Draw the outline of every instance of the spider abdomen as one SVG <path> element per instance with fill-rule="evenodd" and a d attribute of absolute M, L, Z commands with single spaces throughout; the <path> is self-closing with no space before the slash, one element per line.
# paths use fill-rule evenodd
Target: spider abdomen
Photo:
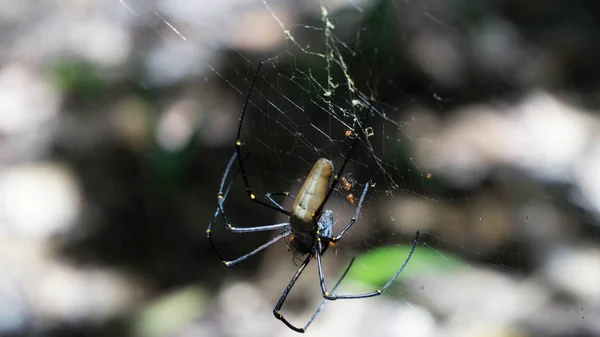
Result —
<path fill-rule="evenodd" d="M 292 207 L 290 219 L 290 223 L 295 240 L 296 250 L 301 253 L 308 252 L 313 245 L 316 235 L 317 226 L 315 221 L 319 218 L 320 214 L 316 214 L 326 197 L 333 169 L 333 164 L 328 159 L 320 158 L 314 165 L 299 192 Z"/>

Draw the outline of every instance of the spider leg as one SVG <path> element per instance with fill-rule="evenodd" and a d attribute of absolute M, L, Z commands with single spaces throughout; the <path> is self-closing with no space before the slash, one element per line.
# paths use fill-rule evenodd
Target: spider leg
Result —
<path fill-rule="evenodd" d="M 360 213 L 360 210 L 365 197 L 368 190 L 369 184 L 370 183 L 367 183 L 364 189 L 357 206 L 354 217 L 350 220 L 346 227 L 336 236 L 330 239 L 331 242 L 335 243 L 340 240 L 343 236 L 350 228 L 356 221 Z"/>
<path fill-rule="evenodd" d="M 306 328 L 299 328 L 293 325 L 282 315 L 280 311 L 289 293 L 300 276 L 313 257 L 312 253 L 308 255 L 299 267 L 284 291 L 281 296 L 273 310 L 273 313 L 275 317 L 283 322 L 286 326 L 294 331 L 301 333 L 304 333 Z"/>
<path fill-rule="evenodd" d="M 290 193 L 286 191 L 287 192 L 276 192 L 272 193 L 270 192 L 266 194 L 265 194 L 264 198 L 270 202 L 277 207 L 284 211 L 286 210 L 278 203 L 271 197 L 274 196 L 285 196 L 295 200 L 295 196 L 291 195 Z"/>
<path fill-rule="evenodd" d="M 289 223 L 284 223 L 269 225 L 237 228 L 232 226 L 225 214 L 223 204 L 234 182 L 238 172 L 237 171 L 223 192 L 225 182 L 237 154 L 235 151 L 229 162 L 225 171 L 220 185 L 220 189 L 218 195 L 218 205 L 213 217 L 207 229 L 206 234 L 208 240 L 213 250 L 221 262 L 222 265 L 228 268 L 243 261 L 275 243 L 277 241 L 291 233 Z M 224 220 L 226 225 L 226 229 L 232 233 L 245 233 L 265 231 L 280 229 L 286 229 L 284 231 L 274 238 L 250 252 L 234 260 L 228 261 L 224 259 L 218 251 L 212 239 L 212 227 L 220 214 Z"/>
<path fill-rule="evenodd" d="M 212 232 L 211 228 L 214 223 L 219 212 L 219 208 L 218 208 L 207 230 L 207 238 L 213 250 L 223 266 L 229 268 L 245 260 L 270 246 L 282 238 L 290 234 L 291 232 L 289 223 L 284 223 L 271 225 L 239 228 L 233 227 L 228 224 L 226 228 L 232 233 L 238 234 L 239 233 L 247 233 L 279 229 L 286 228 L 283 232 L 269 241 L 250 252 L 236 259 L 229 261 L 224 259 L 217 249 L 212 239 Z"/>
<path fill-rule="evenodd" d="M 348 265 L 345 269 L 342 275 L 339 280 L 338 280 L 334 286 L 331 291 L 333 294 L 338 287 L 344 279 L 353 264 L 355 260 L 355 257 L 353 257 Z M 319 307 L 314 313 L 311 318 L 305 326 L 303 330 L 307 330 L 309 326 L 320 312 L 329 300 L 325 299 L 324 299 Z"/>
<path fill-rule="evenodd" d="M 241 171 L 246 188 L 246 191 L 251 201 L 275 210 L 284 214 L 290 216 L 290 212 L 287 211 L 277 204 L 273 205 L 265 202 L 256 198 L 255 194 L 253 193 L 243 165 L 243 161 L 241 157 L 241 148 L 242 144 L 240 138 L 243 121 L 247 108 L 253 89 L 255 83 L 263 63 L 262 61 L 258 66 L 256 71 L 251 82 L 249 90 L 243 105 L 242 111 L 240 116 L 235 145 L 235 150 L 237 154 L 239 162 L 240 171 Z"/>
<path fill-rule="evenodd" d="M 282 238 L 285 237 L 291 233 L 291 229 L 287 229 L 272 239 L 248 253 L 236 259 L 230 261 L 226 261 L 221 258 L 221 262 L 225 267 L 229 268 L 255 255 L 259 252 L 274 244 Z M 212 245 L 212 240 L 211 243 Z"/>
<path fill-rule="evenodd" d="M 234 182 L 238 172 L 235 173 L 233 179 L 229 183 L 224 192 L 223 190 L 225 186 L 226 179 L 237 154 L 235 151 L 234 153 L 229 161 L 225 171 L 222 178 L 218 195 L 218 205 L 210 222 L 206 231 L 207 238 L 214 250 L 218 257 L 222 260 L 212 241 L 212 227 L 216 220 L 219 214 L 222 214 L 226 224 L 230 223 L 224 214 L 223 205 L 224 201 L 227 197 Z"/>
<path fill-rule="evenodd" d="M 236 227 L 230 226 L 228 223 L 226 229 L 227 229 L 232 233 L 236 234 L 243 233 L 250 233 L 257 232 L 274 230 L 279 229 L 289 229 L 291 228 L 289 222 L 285 222 L 285 223 L 274 224 L 270 225 L 256 226 L 248 227 Z"/>
<path fill-rule="evenodd" d="M 357 136 L 352 144 L 347 156 L 346 157 L 340 169 L 336 175 L 334 175 L 333 179 L 330 185 L 325 198 L 315 213 L 316 214 L 321 214 L 321 212 L 326 202 L 329 198 L 333 191 L 336 187 L 339 181 L 339 178 L 342 174 L 348 162 L 350 157 L 356 146 L 360 137 Z"/>
<path fill-rule="evenodd" d="M 232 226 L 228 218 L 226 217 L 223 205 L 228 194 L 237 176 L 238 172 L 235 173 L 232 179 L 227 186 L 225 192 L 223 192 L 223 187 L 225 186 L 225 182 L 234 160 L 235 160 L 236 153 L 234 153 L 228 164 L 222 179 L 218 196 L 218 205 L 212 220 L 208 227 L 207 234 L 210 234 L 213 225 L 216 220 L 216 215 L 221 215 L 226 225 L 227 230 L 233 233 L 243 233 L 265 231 L 291 227 L 288 222 L 284 223 L 271 225 L 250 227 L 245 227 L 241 228 Z"/>
<path fill-rule="evenodd" d="M 350 158 L 360 139 L 359 133 L 356 133 L 356 136 L 347 155 L 344 160 L 337 174 L 333 178 L 328 190 L 326 196 L 321 204 L 317 210 L 314 214 L 319 216 L 325 205 L 325 204 L 336 187 L 343 172 Z M 365 123 L 368 119 L 369 115 L 368 112 L 362 122 Z"/>
<path fill-rule="evenodd" d="M 367 293 L 360 294 L 340 295 L 334 295 L 328 291 L 324 279 L 322 267 L 321 256 L 317 253 L 317 266 L 322 293 L 323 297 L 328 300 L 345 299 L 352 299 L 373 297 L 378 296 L 385 292 L 393 282 L 399 275 L 404 269 L 410 260 L 416 248 L 418 241 L 419 235 L 419 231 L 417 231 L 411 250 L 409 254 L 402 265 L 392 278 L 381 288 L 377 290 Z M 317 240 L 317 249 L 321 249 L 322 244 L 320 237 Z"/>
<path fill-rule="evenodd" d="M 234 152 L 227 165 L 222 178 L 220 185 L 219 191 L 217 197 L 218 201 L 218 205 L 212 220 L 209 224 L 207 231 L 207 236 L 209 236 L 212 226 L 215 221 L 217 216 L 220 214 L 223 218 L 228 227 L 231 227 L 229 221 L 224 213 L 223 204 L 236 179 L 239 170 L 235 172 L 225 191 L 223 191 L 228 176 L 234 161 L 237 155 L 237 151 Z M 242 160 L 246 160 L 248 155 L 247 156 Z"/>

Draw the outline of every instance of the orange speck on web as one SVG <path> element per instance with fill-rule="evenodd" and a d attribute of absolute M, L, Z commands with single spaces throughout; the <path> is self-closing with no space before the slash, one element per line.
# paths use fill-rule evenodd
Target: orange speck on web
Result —
<path fill-rule="evenodd" d="M 345 198 L 353 205 L 355 204 L 355 199 L 353 194 L 351 193 Z"/>
<path fill-rule="evenodd" d="M 342 176 L 341 181 L 344 186 L 344 187 L 347 191 L 350 190 L 351 186 L 352 186 L 344 176 L 343 178 Z"/>

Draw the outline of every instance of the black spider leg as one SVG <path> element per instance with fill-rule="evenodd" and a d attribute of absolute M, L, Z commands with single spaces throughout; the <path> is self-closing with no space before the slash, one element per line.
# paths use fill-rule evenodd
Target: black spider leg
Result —
<path fill-rule="evenodd" d="M 340 278 L 336 283 L 330 292 L 334 293 L 335 291 L 344 279 L 353 264 L 355 260 L 355 257 L 353 257 Z M 319 307 L 314 313 L 311 318 L 305 326 L 303 330 L 307 330 L 309 326 L 317 316 L 329 300 L 325 299 L 324 299 Z"/>
<path fill-rule="evenodd" d="M 293 325 L 282 315 L 280 311 L 288 295 L 295 283 L 310 261 L 313 257 L 313 254 L 309 254 L 300 266 L 283 293 L 273 311 L 275 317 L 283 322 L 286 326 L 294 331 L 301 333 L 304 333 L 305 331 L 321 311 L 328 299 L 325 299 L 318 308 L 304 327 L 305 328 L 299 328 Z M 343 235 L 353 224 L 358 216 L 368 189 L 368 184 L 367 184 L 360 198 L 355 215 L 350 222 L 339 235 L 333 238 L 323 238 L 331 241 L 340 239 Z M 346 276 L 352 265 L 355 259 L 354 257 L 346 268 L 343 274 L 333 287 L 331 292 L 334 292 Z M 323 249 L 320 244 L 317 250 L 315 250 L 315 254 L 318 250 L 317 261 L 320 261 L 321 255 L 323 255 L 329 246 L 327 244 Z M 320 241 L 320 234 L 317 234 L 318 237 Z"/>
<path fill-rule="evenodd" d="M 237 176 L 238 172 L 236 172 L 223 193 L 224 186 L 237 153 L 235 151 L 229 162 L 223 175 L 218 196 L 218 205 L 213 217 L 207 229 L 206 234 L 208 240 L 213 250 L 221 262 L 222 265 L 228 268 L 241 262 L 256 254 L 262 250 L 270 246 L 282 238 L 290 234 L 291 232 L 291 228 L 289 223 L 284 223 L 271 225 L 248 227 L 238 228 L 232 226 L 225 214 L 223 204 Z M 235 234 L 242 233 L 247 233 L 265 231 L 280 229 L 285 229 L 284 231 L 269 241 L 250 252 L 236 259 L 227 262 L 218 251 L 212 239 L 212 227 L 219 215 L 221 215 L 226 225 L 226 229 L 230 232 Z"/>
<path fill-rule="evenodd" d="M 355 213 L 354 217 L 353 217 L 342 231 L 336 236 L 332 238 L 328 238 L 322 237 L 326 239 L 331 242 L 334 243 L 338 242 L 343 236 L 351 227 L 356 221 L 360 213 L 361 208 L 368 190 L 369 184 L 370 183 L 367 183 L 359 200 Z"/>
<path fill-rule="evenodd" d="M 345 168 L 350 158 L 360 139 L 359 133 L 355 131 L 355 138 L 347 155 L 337 174 L 334 176 L 327 193 L 321 204 L 317 210 L 313 215 L 314 220 L 315 224 L 320 216 L 323 209 L 330 196 L 336 187 L 339 181 L 339 177 L 342 175 Z M 368 112 L 363 120 L 364 124 L 367 120 L 369 115 Z"/>
<path fill-rule="evenodd" d="M 281 296 L 273 310 L 274 317 L 280 320 L 289 328 L 296 332 L 303 333 L 305 332 L 305 329 L 296 327 L 289 322 L 285 318 L 281 313 L 281 309 L 289 293 L 300 276 L 313 257 L 312 254 L 308 254 L 307 256 L 299 267 Z"/>
<path fill-rule="evenodd" d="M 244 182 L 246 186 L 246 191 L 249 197 L 252 201 L 264 206 L 275 210 L 289 216 L 292 214 L 275 202 L 271 201 L 274 205 L 265 202 L 256 198 L 255 194 L 253 193 L 243 165 L 243 161 L 241 157 L 241 148 L 242 144 L 240 140 L 241 131 L 245 115 L 250 98 L 253 91 L 253 88 L 263 63 L 262 61 L 258 66 L 256 71 L 251 82 L 250 87 L 243 106 L 241 114 L 239 118 L 239 122 L 236 139 L 235 145 L 235 149 L 238 157 L 240 170 L 242 174 Z"/>
<path fill-rule="evenodd" d="M 273 310 L 273 313 L 276 318 L 280 320 L 289 328 L 296 332 L 303 333 L 308 325 L 303 328 L 299 328 L 291 324 L 281 313 L 281 309 L 289 293 L 304 270 L 314 256 L 312 254 L 308 254 L 307 256 L 299 267 L 284 291 L 281 296 Z M 327 245 L 321 252 L 320 255 L 324 254 L 328 247 Z M 316 314 L 312 315 L 316 317 Z"/>
<path fill-rule="evenodd" d="M 378 296 L 385 292 L 394 281 L 400 274 L 404 269 L 410 260 L 416 248 L 418 241 L 419 235 L 419 231 L 417 231 L 411 250 L 409 254 L 402 265 L 392 278 L 380 289 L 367 293 L 360 294 L 342 295 L 335 295 L 328 292 L 324 279 L 322 267 L 321 256 L 317 253 L 317 266 L 322 293 L 323 297 L 329 300 L 344 299 L 349 299 L 366 298 L 371 297 Z M 321 249 L 322 245 L 320 237 L 317 240 L 317 249 Z"/>
<path fill-rule="evenodd" d="M 270 192 L 266 194 L 265 194 L 264 198 L 280 209 L 285 211 L 285 209 L 271 197 L 274 196 L 283 196 L 291 198 L 293 200 L 295 200 L 295 196 L 291 195 L 290 193 L 286 191 L 287 192 L 276 192 L 272 193 Z"/>

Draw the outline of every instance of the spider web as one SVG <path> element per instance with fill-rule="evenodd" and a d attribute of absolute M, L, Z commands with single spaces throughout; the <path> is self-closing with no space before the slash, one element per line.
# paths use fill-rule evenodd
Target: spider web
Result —
<path fill-rule="evenodd" d="M 431 250 L 427 253 L 446 259 L 445 249 L 481 259 L 499 268 L 514 268 L 503 264 L 505 258 L 520 260 L 512 251 L 475 243 L 466 244 L 464 224 L 471 215 L 459 214 L 448 224 L 443 216 L 437 216 L 438 208 L 453 204 L 458 208 L 474 204 L 466 197 L 447 197 L 440 193 L 439 181 L 446 183 L 455 177 L 450 173 L 430 171 L 421 167 L 435 168 L 439 159 L 433 154 L 439 145 L 428 135 L 436 128 L 430 114 L 421 112 L 450 109 L 457 99 L 443 91 L 456 84 L 456 73 L 435 64 L 441 57 L 456 58 L 451 52 L 420 59 L 411 54 L 397 60 L 397 46 L 428 50 L 426 43 L 420 45 L 417 27 L 426 23 L 429 35 L 441 34 L 451 41 L 453 36 L 462 34 L 460 26 L 450 21 L 447 11 L 437 14 L 445 6 L 440 2 L 314 1 L 296 5 L 273 1 L 262 0 L 245 5 L 269 14 L 260 18 L 271 20 L 279 31 L 282 47 L 250 53 L 231 45 L 216 53 L 218 62 L 208 62 L 208 72 L 203 72 L 207 81 L 221 81 L 225 88 L 214 91 L 210 88 L 205 96 L 221 102 L 224 90 L 234 90 L 236 102 L 223 102 L 231 116 L 230 140 L 234 137 L 238 117 L 258 64 L 264 64 L 254 86 L 241 134 L 242 152 L 250 154 L 245 165 L 254 194 L 261 196 L 268 192 L 288 191 L 295 195 L 318 157 L 332 160 L 336 172 L 346 156 L 356 134 L 362 136 L 342 175 L 347 183 L 340 183 L 326 205 L 335 215 L 334 233 L 342 229 L 352 216 L 364 185 L 370 184 L 359 221 L 346 236 L 339 250 L 354 254 L 371 251 L 385 245 L 408 245 L 418 229 L 428 237 L 421 244 Z M 147 2 L 135 7 L 131 2 L 121 1 L 128 11 L 138 16 L 158 18 L 174 34 L 167 34 L 164 29 L 152 27 L 165 41 L 182 40 L 185 45 L 190 37 Z M 274 223 L 287 220 L 271 213 L 252 210 L 252 224 Z M 248 206 L 235 210 L 241 202 L 230 201 L 228 208 L 234 223 L 247 223 Z M 241 180 L 233 186 L 231 199 L 245 199 L 245 192 Z M 292 19 L 281 15 L 280 6 L 293 6 L 301 14 Z M 419 80 L 427 71 L 437 82 Z M 290 210 L 292 201 L 283 199 L 282 205 Z M 380 41 L 401 41 L 389 47 Z M 439 232 L 430 232 L 428 228 L 437 228 Z M 442 73 L 435 79 L 434 73 Z"/>
<path fill-rule="evenodd" d="M 482 261 L 500 270 L 519 271 L 520 256 L 502 241 L 491 244 L 477 241 L 477 232 L 471 234 L 466 226 L 477 214 L 478 201 L 460 196 L 461 192 L 444 195 L 442 184 L 451 184 L 455 177 L 452 172 L 436 171 L 441 165 L 435 149 L 443 144 L 436 143 L 432 130 L 439 130 L 435 116 L 461 102 L 460 98 L 444 92 L 458 83 L 457 74 L 439 65 L 441 57 L 457 63 L 451 49 L 429 50 L 430 45 L 420 40 L 422 34 L 444 46 L 444 42 L 462 34 L 461 27 L 450 21 L 448 13 L 436 14 L 444 5 L 438 1 L 417 2 L 357 1 L 308 2 L 296 5 L 263 0 L 248 6 L 267 14 L 258 17 L 272 22 L 279 36 L 277 47 L 252 52 L 227 44 L 202 75 L 212 86 L 203 95 L 226 107 L 230 122 L 225 149 L 233 151 L 237 121 L 259 63 L 263 63 L 249 100 L 240 139 L 246 160 L 244 166 L 254 193 L 260 198 L 269 191 L 297 193 L 314 163 L 320 158 L 332 160 L 336 172 L 346 157 L 357 134 L 360 140 L 342 175 L 346 182 L 340 183 L 324 207 L 334 211 L 334 233 L 338 233 L 354 215 L 356 204 L 366 184 L 369 188 L 358 221 L 334 250 L 345 259 L 324 259 L 325 276 L 335 275 L 352 256 L 376 251 L 382 247 L 409 247 L 416 231 L 421 230 L 421 240 L 416 252 L 451 264 L 452 252 Z M 233 223 L 246 226 L 286 222 L 286 217 L 248 202 L 244 184 L 238 176 L 225 205 L 226 212 Z M 190 40 L 188 36 L 148 5 L 149 11 L 157 16 L 173 33 L 170 39 Z M 227 256 L 235 257 L 257 247 L 243 239 L 239 251 L 228 251 Z M 409 53 L 399 58 L 397 47 L 428 54 L 425 60 Z M 281 6 L 292 6 L 300 14 L 292 18 L 282 14 Z M 270 261 L 284 249 L 276 245 L 265 253 Z M 292 199 L 278 199 L 285 209 L 291 209 Z M 312 282 L 311 294 L 319 297 L 318 283 Z M 489 231 L 493 221 L 481 228 Z M 424 34 L 418 27 L 423 25 L 428 28 Z M 225 168 L 225 162 L 212 164 Z M 403 261 L 399 259 L 394 267 L 398 268 Z M 435 40 L 438 33 L 446 38 Z M 234 91 L 233 97 L 222 93 Z M 416 291 L 407 287 L 406 292 Z"/>
<path fill-rule="evenodd" d="M 336 221 L 334 232 L 342 229 L 352 216 L 365 184 L 370 184 L 362 212 L 366 224 L 354 226 L 346 237 L 350 247 L 360 246 L 359 251 L 369 251 L 387 243 L 406 245 L 427 215 L 413 213 L 407 216 L 398 209 L 397 205 L 407 198 L 434 205 L 439 199 L 429 196 L 432 188 L 430 172 L 422 171 L 412 156 L 412 148 L 418 143 L 431 144 L 431 139 L 411 135 L 411 128 L 420 128 L 428 121 L 422 121 L 412 112 L 418 105 L 414 97 L 385 77 L 395 66 L 394 61 L 379 55 L 365 53 L 371 40 L 382 31 L 366 32 L 359 26 L 367 20 L 365 13 L 373 10 L 373 2 L 362 8 L 356 4 L 332 14 L 324 3 L 314 4 L 318 10 L 318 22 L 313 16 L 300 23 L 285 23 L 275 12 L 268 1 L 263 1 L 264 7 L 281 30 L 285 43 L 284 51 L 249 59 L 243 52 L 233 49 L 233 56 L 222 55 L 221 68 L 210 67 L 213 72 L 238 93 L 241 98 L 246 96 L 258 63 L 265 63 L 254 88 L 242 129 L 243 151 L 251 153 L 246 169 L 254 189 L 261 195 L 267 192 L 289 191 L 293 194 L 299 189 L 317 158 L 326 158 L 332 161 L 336 172 L 346 156 L 356 134 L 362 136 L 342 176 L 348 184 L 340 183 L 326 207 L 334 209 Z M 355 27 L 336 27 L 337 22 L 355 22 Z M 393 100 L 386 103 L 378 97 L 383 92 Z M 439 102 L 440 96 L 432 95 L 433 102 Z M 283 204 L 290 210 L 291 202 Z M 450 240 L 437 238 L 450 244 Z M 391 229 L 384 222 L 392 224 Z"/>
<path fill-rule="evenodd" d="M 402 264 L 417 230 L 421 231 L 421 241 L 415 256 L 437 261 L 439 269 L 455 264 L 454 252 L 487 263 L 500 270 L 514 272 L 516 268 L 504 261 L 521 261 L 521 256 L 510 248 L 502 248 L 503 242 L 496 245 L 480 244 L 468 238 L 469 233 L 464 224 L 469 222 L 471 214 L 457 213 L 451 222 L 435 213 L 456 208 L 477 206 L 467 197 L 447 197 L 438 190 L 438 182 L 453 179 L 443 172 L 433 172 L 422 169 L 421 163 L 435 162 L 437 158 L 422 159 L 421 154 L 436 152 L 422 150 L 439 146 L 428 135 L 430 115 L 420 113 L 422 109 L 449 109 L 454 97 L 438 92 L 434 83 L 415 83 L 410 76 L 418 73 L 406 66 L 407 59 L 395 60 L 394 51 L 382 50 L 380 39 L 402 39 L 402 34 L 373 26 L 372 20 L 399 23 L 390 25 L 402 32 L 411 28 L 400 23 L 406 16 L 399 13 L 419 11 L 420 19 L 432 22 L 437 29 L 458 31 L 452 24 L 442 22 L 424 5 L 405 4 L 389 15 L 387 5 L 380 9 L 377 2 L 347 3 L 338 7 L 321 2 L 313 3 L 308 15 L 291 22 L 280 17 L 276 9 L 268 0 L 261 3 L 282 32 L 283 49 L 251 56 L 234 48 L 230 55 L 222 54 L 220 68 L 211 67 L 212 71 L 244 100 L 258 63 L 264 63 L 251 96 L 241 135 L 244 153 L 250 153 L 246 167 L 255 195 L 260 196 L 267 192 L 289 191 L 296 194 L 318 157 L 333 161 L 335 173 L 347 155 L 355 135 L 360 134 L 360 141 L 342 175 L 348 184 L 340 183 L 324 207 L 334 211 L 334 233 L 339 233 L 354 214 L 357 202 L 365 185 L 369 187 L 358 221 L 329 256 L 324 259 L 324 270 L 330 287 L 351 256 L 359 255 L 353 267 L 366 275 L 374 269 L 385 270 L 387 280 Z M 396 247 L 405 249 L 391 259 L 371 260 L 359 259 L 365 254 L 383 252 L 383 247 Z M 306 272 L 310 285 L 292 292 L 318 297 L 320 290 L 311 273 L 315 273 L 313 264 Z M 392 293 L 418 295 L 417 287 L 403 287 L 401 281 L 390 287 Z M 282 216 L 271 217 L 252 218 L 252 224 L 275 223 L 288 220 Z M 352 283 L 342 283 L 339 293 L 357 293 Z M 414 257 L 405 271 L 418 270 L 423 260 Z M 271 264 L 283 263 L 272 258 L 282 250 L 278 247 L 264 260 Z M 243 197 L 245 193 L 241 182 L 234 187 L 233 193 Z M 408 80 L 400 81 L 395 77 L 401 69 L 406 69 Z M 378 280 L 362 291 L 373 291 L 373 286 L 380 287 L 386 282 Z M 248 223 L 247 214 L 236 214 L 238 223 Z M 282 205 L 291 210 L 292 200 L 285 200 Z M 462 261 L 464 267 L 471 268 L 470 263 Z"/>
<path fill-rule="evenodd" d="M 355 138 L 361 137 L 342 175 L 343 179 L 325 206 L 334 213 L 334 233 L 338 233 L 353 216 L 362 190 L 369 186 L 358 221 L 332 253 L 323 257 L 327 278 L 342 270 L 352 255 L 365 256 L 354 264 L 364 275 L 393 272 L 401 265 L 406 253 L 385 257 L 385 252 L 407 251 L 417 229 L 422 235 L 416 252 L 403 275 L 390 291 L 452 307 L 467 308 L 448 295 L 470 287 L 458 286 L 455 291 L 436 293 L 435 287 L 447 286 L 445 275 L 426 276 L 428 268 L 444 272 L 449 264 L 480 272 L 484 265 L 501 277 L 536 270 L 536 254 L 522 254 L 528 248 L 549 259 L 553 250 L 548 242 L 565 244 L 564 239 L 539 229 L 548 225 L 556 232 L 568 233 L 561 228 L 562 218 L 579 219 L 580 213 L 569 208 L 574 203 L 598 213 L 595 188 L 586 174 L 574 177 L 576 153 L 585 153 L 582 137 L 589 122 L 551 94 L 526 96 L 524 88 L 545 86 L 548 75 L 557 72 L 535 56 L 553 54 L 534 35 L 516 12 L 528 10 L 514 2 L 398 1 L 340 0 L 325 1 L 241 0 L 202 2 L 178 6 L 177 2 L 119 0 L 128 12 L 143 19 L 167 48 L 149 57 L 148 83 L 167 86 L 185 81 L 194 82 L 207 119 L 221 120 L 220 127 L 200 129 L 203 145 L 211 144 L 220 154 L 204 163 L 214 171 L 205 185 L 214 199 L 218 178 L 232 153 L 239 115 L 258 65 L 264 63 L 252 91 L 240 137 L 248 179 L 257 198 L 271 191 L 297 193 L 318 158 L 330 159 L 337 170 L 346 157 Z M 287 217 L 249 202 L 243 182 L 238 177 L 224 205 L 229 218 L 238 226 L 253 226 L 284 222 Z M 276 294 L 295 269 L 292 254 L 281 254 L 287 247 L 281 242 L 245 264 L 265 277 L 260 281 Z M 220 247 L 233 240 L 226 250 L 227 257 L 237 257 L 264 243 L 270 233 L 228 238 L 222 224 L 215 224 L 215 239 Z M 320 290 L 314 277 L 303 276 L 293 290 L 287 312 L 291 313 L 300 294 L 313 294 L 318 302 Z M 563 195 L 540 186 L 551 181 L 567 182 L 576 188 L 573 199 L 565 203 Z M 549 128 L 535 110 L 554 111 L 555 128 Z M 566 125 L 579 132 L 562 131 L 560 141 L 545 137 Z M 486 319 L 494 325 L 504 312 L 493 310 Z M 293 206 L 290 198 L 276 198 L 288 211 Z M 477 308 L 468 318 L 480 324 L 480 312 Z M 462 310 L 451 309 L 445 315 L 459 317 Z M 594 161 L 581 171 L 593 175 Z M 237 25 L 237 38 L 228 34 L 229 27 Z M 514 322 L 526 316 L 513 310 Z M 597 238 L 597 225 L 590 225 L 593 236 Z M 534 308 L 529 302 L 514 307 Z M 271 274 L 282 272 L 271 284 Z M 479 297 L 468 294 L 456 295 L 461 298 Z M 246 330 L 231 335 L 248 335 Z M 550 148 L 535 152 L 548 143 Z M 532 130 L 537 136 L 524 135 Z"/>
<path fill-rule="evenodd" d="M 44 6 L 0 6 L 5 50 L 0 56 L 0 127 L 3 138 L 2 213 L 5 250 L 0 296 L 18 310 L 0 310 L 0 331 L 72 336 L 82 330 L 91 335 L 126 334 L 145 336 L 282 336 L 289 332 L 270 312 L 302 260 L 283 240 L 227 271 L 214 258 L 213 247 L 228 261 L 265 245 L 279 233 L 271 231 L 235 235 L 228 232 L 222 216 L 211 226 L 220 188 L 226 187 L 225 213 L 235 227 L 265 226 L 289 221 L 289 216 L 250 201 L 237 161 L 231 161 L 242 107 L 248 105 L 239 138 L 245 169 L 254 195 L 261 200 L 268 192 L 297 194 L 318 158 L 330 159 L 336 172 L 348 160 L 341 180 L 324 207 L 333 211 L 334 233 L 340 233 L 362 204 L 356 224 L 322 259 L 329 288 L 354 255 L 358 257 L 337 294 L 365 292 L 382 287 L 404 262 L 418 229 L 421 234 L 414 256 L 387 293 L 376 301 L 339 301 L 329 304 L 313 325 L 315 335 L 417 335 L 422 336 L 506 334 L 537 335 L 600 334 L 594 319 L 600 310 L 600 191 L 600 120 L 598 116 L 598 28 L 594 2 L 536 3 L 517 1 L 389 0 L 116 0 L 51 2 Z M 283 311 L 295 323 L 306 322 L 323 298 L 313 261 L 293 288 Z M 147 299 L 152 302 L 147 315 L 123 314 Z M 34 196 L 57 193 L 61 207 Z M 293 199 L 276 195 L 275 200 L 291 211 Z M 165 293 L 180 293 L 175 304 L 160 298 Z M 173 317 L 186 327 L 175 334 Z M 221 180 L 229 162 L 233 170 Z M 189 293 L 179 287 L 193 285 Z"/>

